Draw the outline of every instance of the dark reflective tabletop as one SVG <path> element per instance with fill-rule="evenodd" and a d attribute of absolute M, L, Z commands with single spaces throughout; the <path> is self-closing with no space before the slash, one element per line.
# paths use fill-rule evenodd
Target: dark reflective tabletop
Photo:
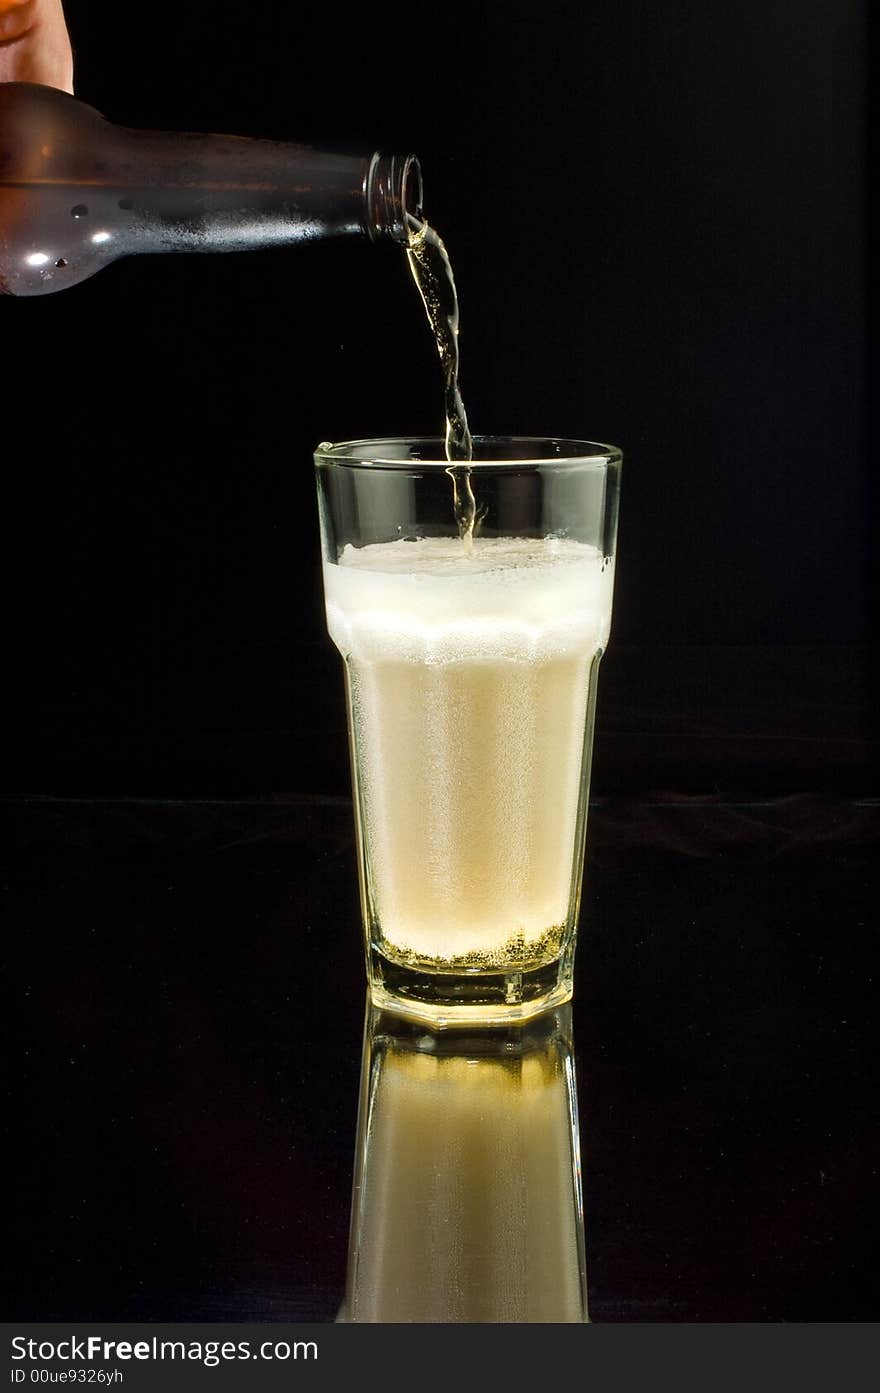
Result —
<path fill-rule="evenodd" d="M 7 1319 L 582 1320 L 585 1286 L 592 1321 L 876 1320 L 874 1237 L 868 1211 L 878 1169 L 877 1107 L 869 1071 L 874 954 L 869 885 L 877 850 L 876 805 L 805 797 L 746 802 L 659 796 L 593 805 L 573 1008 L 493 1040 L 434 1036 L 383 1017 L 366 1020 L 351 805 L 341 799 L 135 801 L 7 800 L 2 900 L 11 1100 L 5 1111 L 11 1237 L 4 1247 Z"/>

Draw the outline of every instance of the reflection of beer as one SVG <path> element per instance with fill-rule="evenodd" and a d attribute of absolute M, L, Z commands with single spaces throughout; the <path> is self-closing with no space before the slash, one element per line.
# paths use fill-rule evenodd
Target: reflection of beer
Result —
<path fill-rule="evenodd" d="M 577 844 L 590 745 L 588 700 L 598 657 L 608 638 L 613 566 L 589 546 L 562 539 L 476 538 L 469 553 L 454 538 L 436 538 L 345 548 L 338 565 L 324 564 L 329 632 L 348 663 L 355 779 L 366 869 L 366 900 L 373 943 L 388 960 L 434 972 L 527 970 L 558 959 L 564 935 L 576 916 L 580 865 Z"/>
<path fill-rule="evenodd" d="M 544 1028 L 531 1043 L 512 1030 L 480 1041 L 444 1041 L 421 1028 L 409 1041 L 387 1016 L 373 1014 L 365 1045 L 346 1303 L 342 1319 L 353 1322 L 584 1322 L 587 1317 L 577 1111 L 567 1012 L 544 1017 Z"/>

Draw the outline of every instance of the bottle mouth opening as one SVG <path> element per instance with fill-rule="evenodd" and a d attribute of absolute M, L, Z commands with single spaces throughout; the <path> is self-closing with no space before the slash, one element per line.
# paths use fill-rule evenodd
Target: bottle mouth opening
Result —
<path fill-rule="evenodd" d="M 405 157 L 402 179 L 402 204 L 405 217 L 413 217 L 421 223 L 422 219 L 423 185 L 420 164 L 416 156 L 410 155 Z"/>
<path fill-rule="evenodd" d="M 365 181 L 366 229 L 372 241 L 385 236 L 404 243 L 408 240 L 410 226 L 422 223 L 423 184 L 419 161 L 415 155 L 385 155 L 375 152 L 369 161 Z"/>

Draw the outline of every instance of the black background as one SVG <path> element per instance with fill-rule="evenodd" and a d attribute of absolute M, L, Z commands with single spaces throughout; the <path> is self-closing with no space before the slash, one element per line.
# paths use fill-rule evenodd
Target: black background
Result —
<path fill-rule="evenodd" d="M 159 11 L 67 0 L 79 95 L 122 124 L 267 135 L 344 149 L 418 152 L 429 214 L 450 245 L 462 304 L 463 385 L 474 430 L 584 436 L 621 445 L 625 456 L 614 627 L 601 673 L 586 900 L 590 952 L 580 954 L 576 1022 L 585 1141 L 591 1309 L 596 1319 L 873 1319 L 878 1312 L 868 1201 L 876 1168 L 876 1112 L 867 1065 L 875 965 L 867 882 L 877 837 L 869 679 L 871 500 L 865 444 L 865 11 L 848 0 L 435 6 L 305 7 L 196 1 Z M 59 296 L 2 303 L 8 697 L 5 895 L 19 1109 L 9 1111 L 15 1183 L 8 1314 L 18 1318 L 334 1318 L 343 1283 L 363 989 L 341 672 L 324 630 L 311 453 L 318 440 L 440 430 L 440 386 L 422 311 L 397 248 L 332 243 L 229 257 L 134 258 Z"/>

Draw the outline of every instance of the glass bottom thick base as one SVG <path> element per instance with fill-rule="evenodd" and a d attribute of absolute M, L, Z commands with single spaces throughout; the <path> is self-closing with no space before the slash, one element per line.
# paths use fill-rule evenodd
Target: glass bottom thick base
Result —
<path fill-rule="evenodd" d="M 465 1025 L 495 1025 L 527 1021 L 570 1000 L 573 988 L 571 966 L 563 959 L 528 970 L 490 973 L 435 973 L 397 964 L 370 948 L 370 994 L 374 1006 L 407 1019 L 423 1023 L 435 1029 Z"/>

